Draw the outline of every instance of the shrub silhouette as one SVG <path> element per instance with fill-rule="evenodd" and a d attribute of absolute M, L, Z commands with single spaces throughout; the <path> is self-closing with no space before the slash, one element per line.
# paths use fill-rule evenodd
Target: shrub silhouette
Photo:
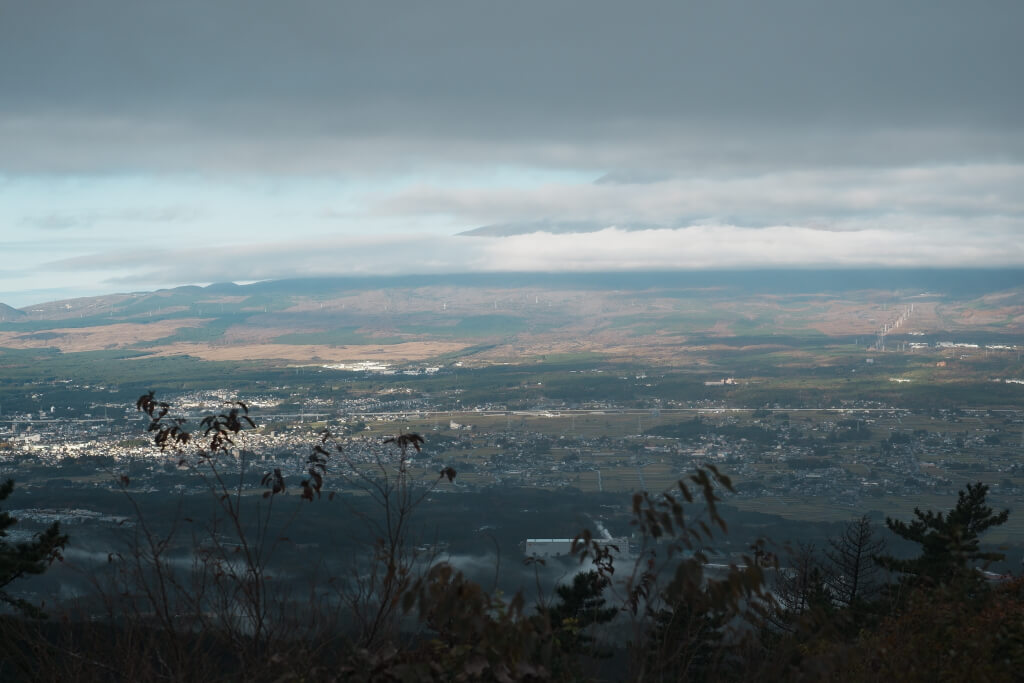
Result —
<path fill-rule="evenodd" d="M 0 511 L 0 601 L 15 608 L 25 615 L 42 618 L 43 613 L 38 607 L 22 599 L 11 596 L 7 591 L 7 587 L 17 580 L 29 575 L 42 574 L 53 561 L 62 559 L 61 552 L 69 538 L 61 533 L 59 523 L 55 522 L 28 542 L 12 543 L 6 540 L 10 528 L 16 524 L 18 520 L 5 511 Z M 9 479 L 0 485 L 0 502 L 6 501 L 14 490 L 14 481 Z"/>

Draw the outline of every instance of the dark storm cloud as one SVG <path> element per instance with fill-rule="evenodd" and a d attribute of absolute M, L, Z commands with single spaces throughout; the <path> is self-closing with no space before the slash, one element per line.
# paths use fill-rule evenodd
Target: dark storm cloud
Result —
<path fill-rule="evenodd" d="M 0 286 L 26 297 L 59 283 L 75 291 L 127 282 L 135 287 L 349 272 L 455 272 L 485 270 L 595 270 L 789 266 L 1019 265 L 1023 263 L 1024 102 L 1021 0 L 861 0 L 705 0 L 625 3 L 620 0 L 417 1 L 265 0 L 0 0 L 0 229 L 24 274 L 0 274 Z M 453 235 L 484 226 L 474 237 Z"/>
<path fill-rule="evenodd" d="M 1024 3 L 1012 0 L 971 3 L 924 0 L 827 3 L 812 0 L 628 3 L 593 0 L 570 2 L 226 2 L 107 0 L 72 3 L 37 0 L 0 4 L 0 139 L 7 168 L 202 167 L 221 164 L 310 167 L 374 165 L 405 156 L 591 164 L 642 171 L 691 163 L 899 163 L 1024 157 L 1021 117 L 1024 93 L 1018 82 L 1024 62 L 1017 32 L 1024 18 Z"/>

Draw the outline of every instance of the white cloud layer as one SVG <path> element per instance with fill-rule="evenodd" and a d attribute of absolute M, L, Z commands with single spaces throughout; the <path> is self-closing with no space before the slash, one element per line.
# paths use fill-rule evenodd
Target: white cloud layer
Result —
<path fill-rule="evenodd" d="M 115 251 L 49 263 L 49 269 L 57 271 L 115 273 L 107 282 L 123 288 L 150 288 L 184 282 L 242 281 L 302 276 L 379 275 L 452 272 L 654 270 L 761 267 L 802 267 L 806 266 L 869 267 L 881 266 L 988 267 L 1024 264 L 1024 242 L 995 243 L 984 229 L 966 234 L 940 222 L 898 232 L 867 228 L 836 233 L 789 225 L 748 228 L 726 225 L 701 225 L 684 228 L 626 231 L 611 227 L 587 235 L 536 233 L 494 238 L 402 236 L 350 238 L 298 243 L 291 241 L 235 248 L 165 250 L 157 254 L 145 251 Z"/>
<path fill-rule="evenodd" d="M 412 187 L 380 202 L 376 209 L 382 213 L 449 215 L 469 223 L 525 221 L 539 217 L 560 220 L 596 220 L 611 224 L 649 221 L 674 227 L 698 220 L 721 220 L 727 218 L 746 226 L 797 222 L 835 229 L 867 219 L 876 219 L 880 228 L 898 227 L 903 220 L 919 221 L 931 217 L 955 216 L 965 220 L 989 216 L 1024 218 L 1024 164 L 962 164 L 878 169 L 829 167 L 809 170 L 670 178 L 651 183 L 587 184 L 555 184 L 526 188 L 467 188 L 432 186 Z"/>

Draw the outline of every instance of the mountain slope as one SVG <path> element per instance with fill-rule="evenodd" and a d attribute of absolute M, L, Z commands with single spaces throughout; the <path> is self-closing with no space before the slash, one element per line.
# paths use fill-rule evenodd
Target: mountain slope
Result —
<path fill-rule="evenodd" d="M 14 308 L 3 303 L 0 303 L 0 322 L 16 322 L 27 318 L 27 314 L 20 310 Z"/>

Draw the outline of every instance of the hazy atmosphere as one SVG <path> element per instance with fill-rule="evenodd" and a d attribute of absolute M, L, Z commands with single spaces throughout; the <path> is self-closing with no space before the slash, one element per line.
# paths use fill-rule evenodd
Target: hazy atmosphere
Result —
<path fill-rule="evenodd" d="M 814 266 L 1024 266 L 1024 131 L 1020 2 L 777 2 L 655 3 L 581 2 L 174 2 L 96 1 L 85 3 L 1 0 L 0 5 L 0 301 L 15 306 L 77 296 L 189 284 L 315 275 Z"/>
<path fill-rule="evenodd" d="M 1024 667 L 1024 1 L 640 0 L 416 0 L 0 0 L 0 682 L 457 681 L 716 681 L 1011 681 Z"/>

